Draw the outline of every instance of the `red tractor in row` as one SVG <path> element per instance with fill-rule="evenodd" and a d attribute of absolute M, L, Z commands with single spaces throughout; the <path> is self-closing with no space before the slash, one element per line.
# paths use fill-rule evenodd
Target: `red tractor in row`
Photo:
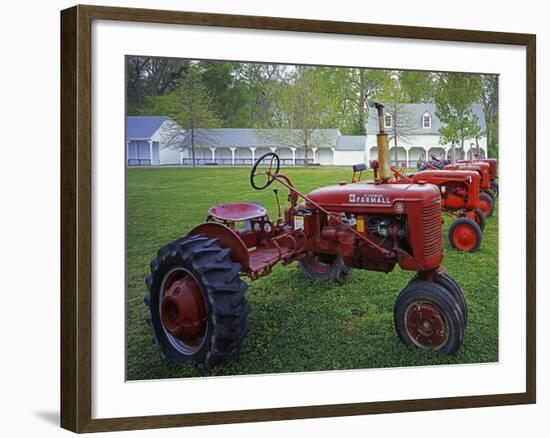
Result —
<path fill-rule="evenodd" d="M 423 170 L 414 174 L 404 175 L 403 169 L 399 170 L 391 167 L 396 182 L 403 183 L 430 183 L 439 187 L 441 194 L 441 210 L 449 217 L 453 219 L 448 231 L 448 238 L 452 247 L 458 250 L 471 252 L 479 249 L 482 239 L 482 232 L 485 226 L 486 217 L 480 208 L 480 178 L 478 172 L 471 170 Z"/>
<path fill-rule="evenodd" d="M 476 158 L 472 160 L 457 160 L 457 163 L 465 163 L 469 164 L 476 163 L 485 163 L 489 165 L 490 190 L 489 192 L 495 200 L 498 195 L 499 190 L 498 177 L 498 163 L 496 159 L 492 158 Z"/>
<path fill-rule="evenodd" d="M 467 305 L 461 288 L 442 266 L 443 256 L 441 197 L 439 188 L 431 184 L 417 183 L 392 183 L 382 105 L 377 104 L 380 131 L 377 137 L 380 171 L 375 181 L 344 183 L 317 189 L 306 195 L 297 190 L 288 176 L 280 172 L 278 155 L 271 153 L 264 154 L 253 166 L 250 177 L 252 188 L 259 190 L 265 189 L 276 181 L 288 190 L 288 206 L 282 211 L 275 191 L 279 211 L 276 219 L 271 220 L 266 209 L 255 203 L 233 203 L 217 205 L 209 209 L 206 222 L 189 231 L 187 235 L 162 247 L 150 264 L 145 301 L 148 311 L 148 321 L 154 331 L 154 339 L 166 359 L 177 364 L 192 362 L 202 369 L 210 369 L 224 363 L 238 355 L 249 328 L 247 318 L 250 307 L 246 298 L 247 285 L 241 277 L 246 276 L 253 280 L 270 274 L 277 263 L 288 265 L 296 261 L 306 277 L 312 280 L 336 280 L 342 283 L 354 268 L 390 273 L 396 265 L 415 274 L 398 295 L 394 305 L 394 326 L 401 341 L 408 346 L 434 350 L 446 355 L 457 353 L 462 343 L 468 315 Z"/>
<path fill-rule="evenodd" d="M 494 203 L 496 195 L 493 192 L 491 183 L 490 164 L 478 161 L 472 162 L 463 162 L 455 161 L 455 164 L 452 164 L 451 160 L 440 160 L 432 155 L 432 160 L 423 165 L 420 170 L 440 170 L 455 171 L 459 170 L 474 171 L 478 173 L 480 177 L 479 207 L 485 216 L 486 217 L 492 217 L 494 210 Z"/>

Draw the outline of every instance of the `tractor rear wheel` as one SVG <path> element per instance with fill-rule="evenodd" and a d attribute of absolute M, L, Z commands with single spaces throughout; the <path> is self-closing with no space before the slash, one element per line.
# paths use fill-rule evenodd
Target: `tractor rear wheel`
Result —
<path fill-rule="evenodd" d="M 479 196 L 480 200 L 480 209 L 486 217 L 490 217 L 493 215 L 494 209 L 494 205 L 493 198 L 485 192 L 481 192 Z"/>
<path fill-rule="evenodd" d="M 482 239 L 482 234 L 480 228 L 477 223 L 470 219 L 465 217 L 461 217 L 454 221 L 450 226 L 448 232 L 448 238 L 450 243 L 453 248 L 460 251 L 473 252 L 479 249 Z"/>
<path fill-rule="evenodd" d="M 445 355 L 455 354 L 460 347 L 464 338 L 465 322 L 459 304 L 452 294 L 440 284 L 421 280 L 416 280 L 408 284 L 400 293 L 395 303 L 394 310 L 394 320 L 395 328 L 402 342 L 408 346 L 439 351 Z"/>
<path fill-rule="evenodd" d="M 488 194 L 491 199 L 493 202 L 494 203 L 496 196 L 492 189 L 485 189 L 481 192 Z"/>
<path fill-rule="evenodd" d="M 496 180 L 492 180 L 490 184 L 491 184 L 491 188 L 495 196 L 493 197 L 498 197 L 499 191 L 499 185 L 497 181 Z"/>
<path fill-rule="evenodd" d="M 336 255 L 316 253 L 310 252 L 304 258 L 300 259 L 298 263 L 306 277 L 311 280 L 334 280 L 339 283 L 343 283 L 347 278 L 351 272 L 352 268 L 346 265 L 342 258 Z"/>
<path fill-rule="evenodd" d="M 467 327 L 468 317 L 468 308 L 464 293 L 460 286 L 449 274 L 445 273 L 441 274 L 435 273 L 433 275 L 433 282 L 440 285 L 450 292 L 458 303 L 459 305 L 464 322 L 464 326 Z M 409 284 L 415 281 L 420 281 L 422 280 L 418 272 L 409 282 Z"/>
<path fill-rule="evenodd" d="M 481 231 L 483 232 L 485 227 L 486 222 L 486 218 L 482 211 L 479 208 L 474 210 L 474 220 L 478 225 Z"/>
<path fill-rule="evenodd" d="M 187 362 L 192 362 L 202 369 L 207 370 L 224 363 L 237 356 L 248 331 L 247 317 L 250 307 L 244 295 L 247 288 L 246 283 L 239 277 L 240 265 L 230 260 L 230 249 L 221 249 L 216 240 L 200 235 L 183 238 L 170 243 L 159 250 L 157 257 L 153 259 L 150 266 L 151 271 L 146 280 L 148 291 L 144 300 L 149 312 L 147 320 L 154 332 L 153 340 L 160 348 L 162 356 L 173 363 L 181 365 Z"/>

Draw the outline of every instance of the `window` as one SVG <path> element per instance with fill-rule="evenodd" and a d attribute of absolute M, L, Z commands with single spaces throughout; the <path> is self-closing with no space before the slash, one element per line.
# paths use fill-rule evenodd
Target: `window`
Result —
<path fill-rule="evenodd" d="M 392 117 L 390 114 L 386 114 L 384 118 L 384 127 L 387 128 L 391 128 L 393 125 Z"/>
<path fill-rule="evenodd" d="M 423 116 L 423 128 L 428 129 L 426 128 L 431 128 L 431 116 L 427 111 Z"/>

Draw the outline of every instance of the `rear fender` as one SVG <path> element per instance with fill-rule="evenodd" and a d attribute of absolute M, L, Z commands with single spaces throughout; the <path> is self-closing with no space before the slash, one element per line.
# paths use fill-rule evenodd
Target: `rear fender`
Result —
<path fill-rule="evenodd" d="M 231 259 L 241 265 L 243 273 L 249 271 L 249 255 L 248 250 L 244 242 L 236 232 L 225 225 L 214 222 L 207 222 L 202 224 L 201 224 L 191 230 L 187 235 L 203 235 L 211 239 L 218 239 L 219 245 L 223 248 L 227 248 L 231 250 Z"/>

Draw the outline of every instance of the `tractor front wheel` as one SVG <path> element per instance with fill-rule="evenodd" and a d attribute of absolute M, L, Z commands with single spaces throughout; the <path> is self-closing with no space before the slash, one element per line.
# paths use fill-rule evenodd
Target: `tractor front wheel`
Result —
<path fill-rule="evenodd" d="M 485 227 L 486 222 L 486 218 L 482 211 L 479 208 L 474 210 L 474 220 L 478 225 L 481 231 L 483 232 Z"/>
<path fill-rule="evenodd" d="M 316 281 L 319 280 L 334 280 L 342 284 L 347 278 L 351 272 L 352 268 L 346 265 L 342 258 L 336 255 L 315 253 L 308 253 L 304 258 L 300 259 L 298 263 L 304 274 L 308 279 Z"/>
<path fill-rule="evenodd" d="M 464 326 L 467 327 L 468 317 L 468 309 L 466 300 L 462 289 L 460 286 L 449 274 L 445 273 L 441 274 L 435 273 L 433 275 L 433 282 L 443 287 L 452 294 L 454 298 L 459 305 L 464 322 Z M 418 273 L 409 281 L 409 285 L 415 281 L 421 281 L 422 277 Z"/>
<path fill-rule="evenodd" d="M 465 324 L 458 302 L 449 291 L 439 284 L 421 280 L 415 280 L 408 284 L 400 293 L 395 303 L 394 310 L 394 322 L 397 333 L 403 343 L 408 346 L 439 351 L 445 355 L 455 354 L 461 346 L 464 334 Z"/>
<path fill-rule="evenodd" d="M 177 240 L 160 249 L 150 265 L 151 271 L 146 280 L 148 291 L 144 300 L 149 313 L 146 319 L 153 330 L 154 336 L 153 341 L 160 347 L 161 355 L 169 361 L 179 365 L 189 362 L 195 363 L 199 368 L 207 370 L 224 363 L 237 356 L 248 331 L 247 317 L 250 307 L 244 296 L 248 285 L 239 277 L 240 265 L 230 260 L 230 251 L 219 246 L 216 240 L 200 235 L 196 235 Z"/>
<path fill-rule="evenodd" d="M 470 219 L 465 217 L 461 217 L 456 220 L 449 226 L 448 237 L 450 243 L 453 248 L 460 251 L 473 252 L 478 250 L 481 244 L 482 238 L 482 233 L 480 228 L 477 223 Z"/>
<path fill-rule="evenodd" d="M 486 217 L 490 217 L 493 215 L 494 209 L 494 205 L 493 198 L 485 192 L 481 192 L 479 196 L 480 204 L 480 209 Z"/>

